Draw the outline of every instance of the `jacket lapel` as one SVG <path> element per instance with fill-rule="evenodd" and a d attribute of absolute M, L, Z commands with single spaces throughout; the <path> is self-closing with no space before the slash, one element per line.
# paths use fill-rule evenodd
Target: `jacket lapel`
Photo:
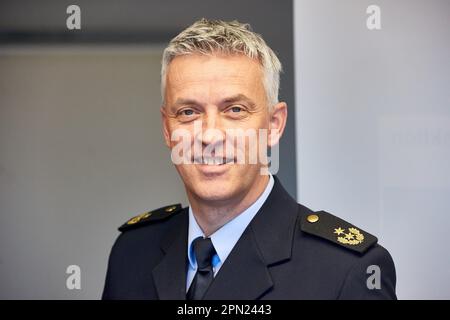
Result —
<path fill-rule="evenodd" d="M 154 268 L 152 272 L 159 299 L 166 300 L 185 300 L 186 296 L 186 292 L 187 240 L 188 216 L 185 209 L 184 212 L 180 213 L 181 216 L 178 222 L 171 228 L 162 242 L 161 248 L 165 254 L 159 264 Z"/>
<path fill-rule="evenodd" d="M 289 260 L 291 256 L 294 235 L 298 214 L 298 206 L 295 200 L 291 198 L 275 176 L 275 183 L 271 193 L 260 210 L 245 231 L 220 269 L 205 296 L 206 300 L 223 299 L 239 299 L 243 300 L 258 299 L 271 290 L 274 285 L 269 271 L 271 265 L 281 263 Z"/>
<path fill-rule="evenodd" d="M 250 300 L 256 299 L 273 286 L 272 280 L 266 264 L 258 250 L 254 237 L 253 232 L 249 226 L 240 239 L 217 274 L 205 296 L 205 300 L 215 300 L 219 299 L 238 300 Z"/>

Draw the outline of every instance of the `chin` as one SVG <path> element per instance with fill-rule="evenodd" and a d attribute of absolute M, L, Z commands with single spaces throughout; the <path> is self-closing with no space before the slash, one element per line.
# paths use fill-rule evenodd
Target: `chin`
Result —
<path fill-rule="evenodd" d="M 230 186 L 228 186 L 221 181 L 213 181 L 203 181 L 196 184 L 192 186 L 192 191 L 195 195 L 197 197 L 205 201 L 217 201 L 226 200 L 231 198 L 238 192 Z"/>

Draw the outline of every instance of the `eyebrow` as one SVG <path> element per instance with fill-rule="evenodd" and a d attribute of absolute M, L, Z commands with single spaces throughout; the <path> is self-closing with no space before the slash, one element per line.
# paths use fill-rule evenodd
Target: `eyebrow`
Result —
<path fill-rule="evenodd" d="M 240 101 L 244 101 L 249 104 L 249 107 L 254 109 L 256 106 L 252 99 L 243 94 L 238 94 L 224 99 L 219 103 L 220 105 L 238 102 Z M 182 105 L 199 105 L 199 106 L 203 105 L 202 103 L 194 99 L 186 98 L 178 98 L 173 105 L 173 107 L 176 107 Z"/>
<path fill-rule="evenodd" d="M 249 107 L 253 109 L 256 108 L 256 104 L 254 103 L 252 99 L 243 94 L 237 94 L 237 95 L 224 99 L 221 104 L 236 103 L 234 102 L 245 101 L 247 104 L 248 102 Z"/>

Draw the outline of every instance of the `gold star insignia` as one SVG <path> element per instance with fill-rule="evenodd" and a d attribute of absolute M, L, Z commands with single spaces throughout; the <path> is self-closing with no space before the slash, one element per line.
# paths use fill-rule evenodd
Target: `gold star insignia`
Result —
<path fill-rule="evenodd" d="M 334 233 L 338 235 L 342 234 L 343 232 L 344 234 L 344 230 L 343 229 L 339 227 L 340 228 L 334 229 Z"/>
<path fill-rule="evenodd" d="M 364 235 L 357 229 L 352 227 L 348 228 L 348 232 L 346 234 L 345 230 L 339 227 L 339 228 L 335 229 L 334 233 L 338 235 L 337 240 L 338 242 L 349 245 L 356 245 L 361 244 L 364 240 Z M 342 234 L 344 235 L 342 236 L 338 236 Z"/>
<path fill-rule="evenodd" d="M 345 236 L 346 239 L 351 240 L 354 238 L 354 235 L 350 233 L 347 233 Z"/>

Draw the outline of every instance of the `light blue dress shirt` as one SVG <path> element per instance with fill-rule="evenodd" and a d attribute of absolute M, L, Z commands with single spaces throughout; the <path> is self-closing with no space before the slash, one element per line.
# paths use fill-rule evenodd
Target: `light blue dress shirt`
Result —
<path fill-rule="evenodd" d="M 270 174 L 268 184 L 263 192 L 257 200 L 253 204 L 240 214 L 231 220 L 211 235 L 210 237 L 217 254 L 213 257 L 212 261 L 214 276 L 216 275 L 242 234 L 268 197 L 274 185 L 274 179 Z M 197 265 L 195 256 L 192 247 L 192 243 L 197 237 L 206 237 L 195 219 L 191 206 L 189 209 L 189 218 L 188 241 L 188 251 L 187 253 L 189 262 L 187 274 L 186 291 L 187 292 L 192 282 L 197 270 Z"/>

